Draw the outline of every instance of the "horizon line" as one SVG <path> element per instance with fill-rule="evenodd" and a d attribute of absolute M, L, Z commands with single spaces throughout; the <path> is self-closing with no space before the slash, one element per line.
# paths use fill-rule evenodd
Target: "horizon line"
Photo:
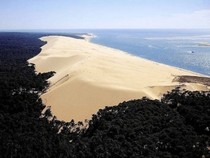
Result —
<path fill-rule="evenodd" d="M 0 29 L 0 31 L 9 31 L 7 32 L 14 31 L 43 31 L 50 30 L 48 31 L 61 30 L 59 31 L 64 30 L 138 30 L 142 29 L 147 30 L 145 29 L 149 30 L 153 30 L 157 29 L 162 30 L 166 29 L 169 30 L 199 30 L 203 29 L 206 30 L 210 30 L 210 28 L 47 28 L 43 29 L 39 28 L 39 29 L 34 28 L 30 29 L 26 29 L 22 28 L 24 29 Z"/>

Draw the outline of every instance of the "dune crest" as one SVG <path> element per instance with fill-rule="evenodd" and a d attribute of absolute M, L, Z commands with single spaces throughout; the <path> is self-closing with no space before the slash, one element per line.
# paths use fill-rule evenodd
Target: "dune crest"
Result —
<path fill-rule="evenodd" d="M 55 75 L 49 79 L 50 85 L 48 91 L 44 94 L 42 96 L 44 103 L 51 107 L 54 115 L 59 119 L 67 121 L 72 119 L 79 120 L 90 119 L 92 114 L 96 113 L 98 109 L 132 99 L 138 99 L 144 96 L 146 96 L 152 99 L 159 99 L 162 94 L 178 86 L 182 86 L 186 89 L 193 90 L 208 90 L 207 86 L 196 83 L 180 83 L 173 80 L 175 76 L 202 76 L 199 74 L 158 63 L 134 56 L 122 51 L 99 45 L 91 43 L 86 40 L 60 36 L 47 36 L 40 39 L 47 42 L 47 44 L 43 46 L 41 53 L 29 60 L 30 63 L 34 63 L 36 67 L 36 71 L 41 72 L 56 71 Z"/>

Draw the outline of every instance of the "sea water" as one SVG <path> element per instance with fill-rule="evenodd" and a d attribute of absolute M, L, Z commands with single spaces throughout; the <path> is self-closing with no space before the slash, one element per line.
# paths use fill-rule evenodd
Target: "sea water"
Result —
<path fill-rule="evenodd" d="M 92 39 L 92 42 L 103 45 L 122 50 L 134 55 L 148 59 L 154 61 L 181 68 L 193 71 L 207 75 L 210 75 L 210 46 L 205 45 L 205 43 L 210 44 L 210 30 L 168 30 L 164 29 L 158 30 L 143 29 L 141 30 L 90 30 L 96 37 Z"/>

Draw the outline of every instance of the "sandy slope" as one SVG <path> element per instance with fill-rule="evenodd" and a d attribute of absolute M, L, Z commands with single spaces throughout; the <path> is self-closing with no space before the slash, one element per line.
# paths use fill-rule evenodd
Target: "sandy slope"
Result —
<path fill-rule="evenodd" d="M 56 71 L 56 75 L 49 79 L 51 85 L 48 91 L 44 94 L 42 96 L 43 101 L 49 106 L 51 106 L 53 114 L 57 116 L 57 118 L 67 121 L 71 119 L 79 120 L 90 119 L 91 115 L 101 108 L 111 105 L 115 105 L 120 102 L 132 99 L 137 99 L 146 96 L 153 99 L 160 98 L 162 94 L 180 84 L 177 82 L 172 82 L 175 76 L 186 75 L 199 75 L 192 72 L 172 67 L 154 62 L 130 55 L 125 52 L 91 43 L 86 40 L 76 39 L 68 37 L 56 36 L 51 36 L 40 38 L 44 41 L 48 41 L 46 45 L 42 47 L 41 53 L 28 61 L 36 64 L 36 70 L 39 72 Z M 198 84 L 192 84 L 188 83 L 185 88 L 192 90 L 206 90 L 206 86 Z"/>

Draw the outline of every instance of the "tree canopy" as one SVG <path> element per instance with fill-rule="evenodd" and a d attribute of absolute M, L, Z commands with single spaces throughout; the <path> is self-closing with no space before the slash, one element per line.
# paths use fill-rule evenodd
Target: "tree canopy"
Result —
<path fill-rule="evenodd" d="M 210 143 L 210 92 L 193 92 L 176 89 L 164 95 L 161 101 L 144 98 L 121 103 L 118 105 L 101 109 L 86 123 L 70 121 L 71 122 L 64 122 L 56 119 L 51 112 L 50 108 L 43 104 L 40 95 L 46 90 L 49 84 L 46 80 L 56 72 L 36 73 L 34 65 L 26 61 L 40 52 L 40 47 L 46 43 L 37 39 L 46 34 L 30 33 L 0 33 L 0 143 L 0 157 L 5 158 L 22 158 L 26 157 L 37 158 L 41 157 L 46 158 L 110 158 L 114 157 L 118 158 L 139 158 L 143 157 L 158 158 L 183 158 L 210 157 L 210 153 L 209 149 Z M 44 113 L 43 108 L 47 108 Z"/>

